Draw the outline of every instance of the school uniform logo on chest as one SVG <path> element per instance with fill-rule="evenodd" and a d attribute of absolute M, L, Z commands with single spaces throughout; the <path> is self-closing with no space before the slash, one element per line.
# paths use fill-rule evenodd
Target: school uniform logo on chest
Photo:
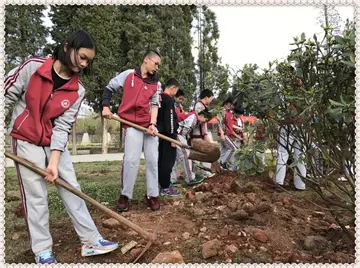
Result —
<path fill-rule="evenodd" d="M 70 104 L 70 101 L 68 99 L 64 99 L 61 103 L 61 106 L 64 108 L 69 108 Z"/>

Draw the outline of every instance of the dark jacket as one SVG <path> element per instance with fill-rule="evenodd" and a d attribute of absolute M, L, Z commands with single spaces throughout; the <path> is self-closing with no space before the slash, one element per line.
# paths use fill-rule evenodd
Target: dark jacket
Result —
<path fill-rule="evenodd" d="M 168 93 L 164 92 L 160 94 L 161 98 L 161 104 L 158 112 L 157 123 L 157 128 L 159 132 L 160 133 L 172 138 L 175 139 L 177 138 L 178 121 L 176 112 L 175 111 L 174 100 Z"/>

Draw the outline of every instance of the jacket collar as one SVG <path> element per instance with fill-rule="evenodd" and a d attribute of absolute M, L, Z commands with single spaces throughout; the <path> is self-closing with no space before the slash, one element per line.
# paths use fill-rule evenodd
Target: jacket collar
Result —
<path fill-rule="evenodd" d="M 158 82 L 159 82 L 160 78 L 158 74 L 149 75 L 147 78 L 142 78 L 141 72 L 141 68 L 140 67 L 136 67 L 135 70 L 135 75 L 139 77 L 145 82 L 150 84 L 154 84 Z"/>
<path fill-rule="evenodd" d="M 44 63 L 36 70 L 37 73 L 44 78 L 48 79 L 49 81 L 53 82 L 52 77 L 52 71 L 54 60 L 51 56 L 50 58 L 46 59 Z M 79 79 L 79 78 L 78 74 L 74 73 L 69 81 L 61 87 L 61 89 L 68 90 L 76 90 L 76 92 L 79 88 L 79 83 L 78 85 Z"/>

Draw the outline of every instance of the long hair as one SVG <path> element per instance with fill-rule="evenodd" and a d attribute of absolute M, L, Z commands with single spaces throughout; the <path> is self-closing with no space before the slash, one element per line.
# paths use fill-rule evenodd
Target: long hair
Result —
<path fill-rule="evenodd" d="M 95 41 L 89 33 L 84 30 L 77 30 L 69 35 L 67 39 L 61 44 L 57 46 L 53 52 L 52 56 L 54 60 L 58 60 L 64 65 L 68 67 L 78 67 L 79 63 L 77 61 L 77 57 L 75 57 L 75 64 L 78 66 L 73 66 L 70 55 L 72 50 L 77 54 L 79 49 L 82 48 L 94 49 L 96 53 L 97 48 Z M 83 68 L 83 72 L 87 75 L 91 73 L 92 67 L 92 60 L 84 70 Z M 64 49 L 66 45 L 66 53 Z"/>

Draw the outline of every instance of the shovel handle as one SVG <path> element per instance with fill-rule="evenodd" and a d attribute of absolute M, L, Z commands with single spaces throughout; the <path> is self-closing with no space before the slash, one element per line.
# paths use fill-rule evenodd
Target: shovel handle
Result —
<path fill-rule="evenodd" d="M 85 200 L 111 217 L 117 220 L 135 231 L 145 238 L 155 242 L 156 237 L 145 230 L 139 226 L 133 223 L 112 210 L 103 205 L 87 195 L 75 188 L 59 177 L 59 178 L 55 180 L 55 183 L 60 186 L 71 192 L 84 200 Z M 44 170 L 40 168 L 34 164 L 18 156 L 8 152 L 4 152 L 5 156 L 22 165 L 42 176 L 45 177 L 49 174 Z"/>
<path fill-rule="evenodd" d="M 144 127 L 138 125 L 134 123 L 128 121 L 117 116 L 113 114 L 111 115 L 111 119 L 112 119 L 130 126 L 138 129 L 144 132 L 147 132 L 148 129 Z M 159 133 L 155 133 L 154 135 L 162 139 L 166 140 L 179 146 L 188 149 L 192 149 L 192 147 L 186 144 L 184 144 L 177 140 L 171 138 Z"/>

